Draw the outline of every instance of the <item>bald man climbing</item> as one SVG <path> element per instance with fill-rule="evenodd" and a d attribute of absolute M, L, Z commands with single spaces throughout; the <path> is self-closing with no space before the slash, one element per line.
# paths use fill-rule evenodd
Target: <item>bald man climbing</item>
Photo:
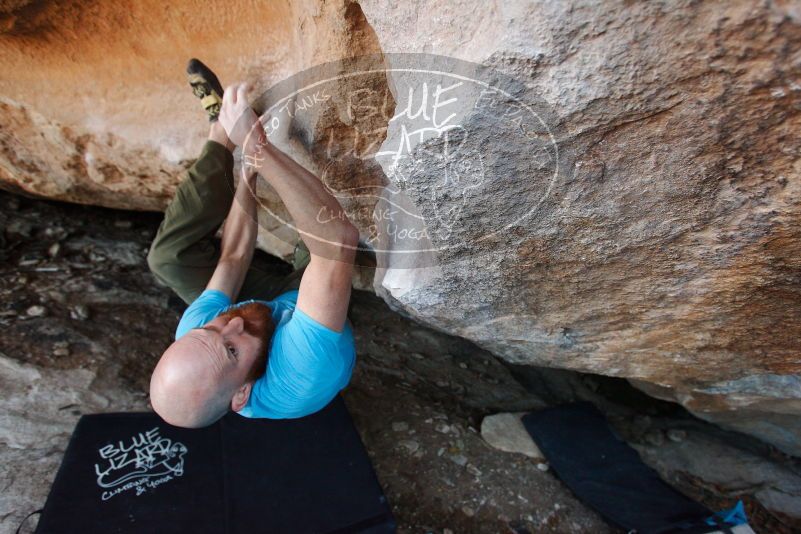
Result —
<path fill-rule="evenodd" d="M 163 353 L 151 377 L 150 392 L 153 409 L 168 423 L 184 427 L 201 427 L 211 424 L 231 410 L 247 417 L 294 418 L 314 413 L 327 405 L 350 380 L 355 358 L 353 335 L 346 316 L 351 289 L 351 272 L 359 235 L 339 204 L 317 178 L 269 143 L 247 101 L 245 85 L 229 86 L 224 92 L 216 76 L 200 61 L 192 59 L 187 69 L 190 83 L 212 122 L 208 140 L 170 203 L 147 258 L 153 274 L 189 304 L 178 325 L 175 342 Z M 257 173 L 262 175 L 283 200 L 308 250 L 307 265 L 283 277 L 253 260 L 257 231 L 257 202 L 255 196 Z M 246 169 L 234 192 L 232 149 L 241 146 Z M 220 244 L 213 237 L 225 218 L 225 224 Z M 326 213 L 325 223 L 318 222 L 319 213 Z"/>

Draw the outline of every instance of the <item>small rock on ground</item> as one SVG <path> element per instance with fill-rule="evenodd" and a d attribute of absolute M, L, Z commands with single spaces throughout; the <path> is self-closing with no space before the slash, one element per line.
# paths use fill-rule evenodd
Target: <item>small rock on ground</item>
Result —
<path fill-rule="evenodd" d="M 543 455 L 524 427 L 521 418 L 522 414 L 502 413 L 485 417 L 481 425 L 481 435 L 486 442 L 493 447 L 503 451 L 519 453 L 535 459 L 544 459 Z"/>

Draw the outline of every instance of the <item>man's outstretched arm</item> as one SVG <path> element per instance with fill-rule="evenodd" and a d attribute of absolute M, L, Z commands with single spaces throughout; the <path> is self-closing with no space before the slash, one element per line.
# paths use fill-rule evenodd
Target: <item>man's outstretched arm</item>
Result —
<path fill-rule="evenodd" d="M 252 259 L 257 235 L 257 202 L 255 197 L 256 173 L 249 170 L 244 177 L 240 178 L 230 210 L 224 226 L 221 243 L 221 256 L 206 289 L 214 289 L 224 292 L 234 303 L 243 284 Z"/>
<path fill-rule="evenodd" d="M 246 99 L 247 85 L 242 84 L 226 88 L 219 118 L 230 139 L 243 148 L 243 160 L 251 169 L 260 173 L 281 197 L 310 253 L 311 257 L 300 284 L 297 308 L 321 324 L 336 331 L 341 331 L 345 324 L 351 289 L 351 275 L 359 234 L 336 199 L 328 192 L 319 179 L 269 142 Z"/>
<path fill-rule="evenodd" d="M 358 229 L 351 223 L 338 201 L 328 192 L 319 179 L 273 145 L 263 141 L 258 148 L 254 149 L 251 161 L 279 195 L 291 215 L 300 234 L 310 253 L 310 261 L 301 280 L 297 304 L 299 309 L 316 321 L 336 331 L 341 331 L 345 323 L 351 290 L 351 279 L 355 253 L 359 238 Z"/>

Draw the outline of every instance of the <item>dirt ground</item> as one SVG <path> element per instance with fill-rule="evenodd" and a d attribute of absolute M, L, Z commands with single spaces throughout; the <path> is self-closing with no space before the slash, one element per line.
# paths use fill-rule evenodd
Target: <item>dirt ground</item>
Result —
<path fill-rule="evenodd" d="M 171 342 L 183 305 L 168 289 L 158 285 L 146 267 L 146 252 L 160 221 L 161 214 L 125 212 L 29 199 L 0 192 L 0 296 L 0 361 L 4 419 L 0 419 L 0 532 L 13 532 L 28 513 L 42 506 L 73 426 L 82 412 L 148 409 L 147 390 L 150 372 L 164 348 Z M 400 532 L 614 533 L 599 516 L 580 503 L 544 464 L 518 454 L 501 452 L 487 445 L 478 431 L 483 416 L 500 411 L 517 411 L 542 407 L 546 402 L 522 385 L 517 372 L 466 341 L 430 330 L 393 312 L 373 294 L 356 291 L 350 312 L 357 343 L 358 362 L 352 383 L 343 394 L 398 521 Z M 707 441 L 719 438 L 703 424 L 685 418 L 642 420 L 623 412 L 609 416 L 618 429 L 668 481 L 716 510 L 744 498 L 757 532 L 793 532 L 799 525 L 781 513 L 765 510 L 764 485 L 734 492 L 725 478 L 714 482 L 682 469 L 686 450 L 701 450 L 692 440 L 695 431 Z M 659 443 L 652 435 L 667 432 L 672 424 L 684 424 L 685 443 Z M 770 459 L 793 477 L 801 472 L 797 461 L 779 455 Z M 22 532 L 31 532 L 36 520 L 26 521 Z M 761 452 L 777 454 L 761 445 L 754 445 Z M 275 259 L 276 270 L 289 268 Z"/>

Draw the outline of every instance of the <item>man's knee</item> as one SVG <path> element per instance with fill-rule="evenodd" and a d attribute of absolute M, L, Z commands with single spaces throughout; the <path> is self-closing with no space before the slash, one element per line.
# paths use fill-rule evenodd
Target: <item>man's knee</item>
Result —
<path fill-rule="evenodd" d="M 167 262 L 166 262 L 162 252 L 157 245 L 155 241 L 148 252 L 147 259 L 148 267 L 157 280 L 163 284 L 168 285 L 166 273 L 167 269 Z"/>
<path fill-rule="evenodd" d="M 154 277 L 159 284 L 170 289 L 189 305 L 202 292 L 211 274 L 206 275 L 205 271 L 201 273 L 192 272 L 192 269 L 177 263 L 174 255 L 166 254 L 160 251 L 158 247 L 151 247 L 147 257 L 148 266 Z"/>

